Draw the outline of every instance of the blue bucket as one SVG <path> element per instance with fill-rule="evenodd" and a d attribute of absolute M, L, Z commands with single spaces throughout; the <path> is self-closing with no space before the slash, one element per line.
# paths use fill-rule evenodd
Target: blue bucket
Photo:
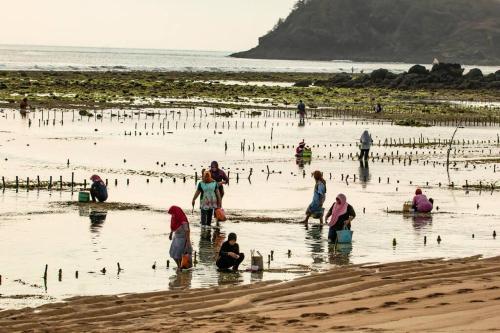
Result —
<path fill-rule="evenodd" d="M 337 243 L 352 243 L 352 239 L 353 231 L 351 230 L 346 229 L 342 230 L 336 231 L 337 235 Z"/>

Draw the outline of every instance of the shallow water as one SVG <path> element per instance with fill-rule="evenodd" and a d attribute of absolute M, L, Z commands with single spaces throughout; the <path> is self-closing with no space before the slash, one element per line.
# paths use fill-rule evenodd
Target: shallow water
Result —
<path fill-rule="evenodd" d="M 0 273 L 3 279 L 0 288 L 0 308 L 31 306 L 75 295 L 109 294 L 251 282 L 261 280 L 288 279 L 336 265 L 394 261 L 434 257 L 460 257 L 481 254 L 487 256 L 498 255 L 498 241 L 492 238 L 493 230 L 500 231 L 499 191 L 459 189 L 466 181 L 470 184 L 500 182 L 498 168 L 500 148 L 497 142 L 499 127 L 471 127 L 458 130 L 451 154 L 450 180 L 456 188 L 449 188 L 445 165 L 446 147 L 437 145 L 423 148 L 377 146 L 388 140 L 449 140 L 455 128 L 449 127 L 414 128 L 394 126 L 385 122 L 350 119 L 311 119 L 305 127 L 297 127 L 295 115 L 290 112 L 251 118 L 241 111 L 229 118 L 212 117 L 212 109 L 160 110 L 160 115 L 146 117 L 146 109 L 141 113 L 119 110 L 104 110 L 102 119 L 81 117 L 70 111 L 35 111 L 24 120 L 16 110 L 0 110 L 0 173 L 11 185 L 17 175 L 23 183 L 26 178 L 58 181 L 60 175 L 69 182 L 73 171 L 78 183 L 96 172 L 109 181 L 110 201 L 146 204 L 151 207 L 150 211 L 107 211 L 105 222 L 92 224 L 90 209 L 62 206 L 56 202 L 77 201 L 77 192 L 52 190 L 7 189 L 0 193 Z M 200 231 L 197 212 L 191 213 L 190 203 L 195 187 L 194 175 L 211 162 L 216 159 L 230 173 L 231 183 L 226 188 L 224 207 L 232 218 L 221 225 L 221 233 L 237 232 L 241 249 L 249 256 L 250 249 L 258 249 L 265 257 L 274 250 L 274 259 L 264 274 L 241 273 L 237 275 L 218 274 L 214 269 L 212 236 Z M 327 183 L 327 206 L 331 205 L 337 193 L 345 193 L 358 215 L 353 223 L 354 237 L 352 248 L 333 249 L 327 242 L 327 228 L 321 228 L 312 219 L 308 229 L 298 223 L 312 196 L 313 182 L 309 174 L 316 169 L 323 170 Z M 169 217 L 161 212 L 175 203 L 186 210 L 192 223 L 193 243 L 199 262 L 192 272 L 177 274 L 171 267 L 167 271 Z M 401 209 L 403 202 L 410 199 L 417 185 L 436 200 L 439 211 L 428 218 L 405 216 L 386 212 Z M 357 141 L 364 128 L 369 128 L 377 145 L 372 150 L 373 156 L 402 156 L 401 161 L 371 159 L 367 168 L 348 156 L 357 152 Z M 294 145 L 303 138 L 313 146 L 313 159 L 301 166 L 293 156 Z M 50 265 L 46 292 L 42 279 L 45 264 Z M 124 270 L 118 276 L 116 266 L 118 261 Z M 58 282 L 58 268 L 63 270 L 62 282 Z M 403 159 L 411 154 L 413 163 Z M 392 246 L 393 237 L 397 239 L 397 247 Z M 439 234 L 443 240 L 439 245 L 436 240 Z M 248 258 L 241 268 L 250 266 Z M 245 153 L 240 149 L 245 139 Z M 485 158 L 498 158 L 489 163 Z M 104 266 L 107 274 L 99 273 Z M 249 182 L 250 167 L 253 171 Z"/>
<path fill-rule="evenodd" d="M 68 71 L 74 70 L 83 71 L 122 71 L 133 70 L 164 71 L 257 72 L 363 72 L 367 73 L 379 68 L 385 68 L 397 73 L 405 72 L 413 65 L 402 63 L 374 63 L 343 61 L 305 61 L 246 59 L 230 58 L 231 52 L 133 49 L 78 47 L 32 46 L 10 45 L 0 45 L 0 70 L 45 70 Z M 498 70 L 498 66 L 464 66 L 466 72 L 472 68 L 478 67 L 486 74 L 492 73 Z M 429 69 L 431 65 L 426 65 Z"/>

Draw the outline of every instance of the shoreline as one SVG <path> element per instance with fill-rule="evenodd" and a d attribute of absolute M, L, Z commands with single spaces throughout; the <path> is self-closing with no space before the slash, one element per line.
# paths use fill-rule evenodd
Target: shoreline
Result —
<path fill-rule="evenodd" d="M 497 330 L 500 317 L 500 278 L 497 273 L 500 268 L 500 257 L 486 258 L 471 257 L 451 260 L 434 259 L 380 264 L 354 265 L 336 268 L 323 273 L 316 273 L 287 282 L 271 281 L 247 285 L 230 286 L 201 289 L 182 290 L 108 296 L 74 297 L 63 302 L 44 305 L 35 309 L 10 310 L 0 311 L 0 332 L 34 331 L 69 332 L 149 331 L 190 332 L 307 332 L 355 331 L 382 332 L 448 332 L 467 331 L 482 332 Z"/>

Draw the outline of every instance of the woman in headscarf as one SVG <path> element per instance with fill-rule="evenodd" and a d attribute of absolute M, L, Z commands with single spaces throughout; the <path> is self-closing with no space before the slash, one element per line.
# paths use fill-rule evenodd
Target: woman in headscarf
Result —
<path fill-rule="evenodd" d="M 369 151 L 373 142 L 372 138 L 368 130 L 365 130 L 362 134 L 360 138 L 360 153 L 359 160 L 368 160 L 369 155 Z"/>
<path fill-rule="evenodd" d="M 219 169 L 219 166 L 217 161 L 212 161 L 210 167 L 210 171 L 212 179 L 216 181 L 218 183 L 218 187 L 220 194 L 221 200 L 224 195 L 224 192 L 223 185 L 229 183 L 229 180 L 227 176 L 223 170 Z"/>
<path fill-rule="evenodd" d="M 106 185 L 98 175 L 94 175 L 89 178 L 92 182 L 90 190 L 91 197 L 93 202 L 96 202 L 96 198 L 99 202 L 103 202 L 107 200 L 108 196 L 108 194 Z"/>
<path fill-rule="evenodd" d="M 303 139 L 296 148 L 296 157 L 302 157 L 304 149 L 305 149 L 306 145 L 305 141 Z"/>
<path fill-rule="evenodd" d="M 213 180 L 209 171 L 204 171 L 202 180 L 198 184 L 197 189 L 192 200 L 192 206 L 194 207 L 196 199 L 201 195 L 200 199 L 201 219 L 201 224 L 203 228 L 205 226 L 210 227 L 211 225 L 212 218 L 215 209 L 221 207 L 221 198 L 217 182 Z"/>
<path fill-rule="evenodd" d="M 428 199 L 427 198 L 422 192 L 421 188 L 417 188 L 415 195 L 412 202 L 412 208 L 417 212 L 424 213 L 428 213 L 432 211 L 433 207 L 433 200 L 432 198 Z"/>
<path fill-rule="evenodd" d="M 188 254 L 191 258 L 192 250 L 190 236 L 190 232 L 189 223 L 187 218 L 185 214 L 180 207 L 176 206 L 171 206 L 167 213 L 171 215 L 171 219 L 169 239 L 172 240 L 169 253 L 171 258 L 176 262 L 178 271 L 181 269 L 181 263 L 183 255 Z"/>
<path fill-rule="evenodd" d="M 323 204 L 326 198 L 326 182 L 323 177 L 322 171 L 315 170 L 313 174 L 315 180 L 315 184 L 312 202 L 308 207 L 306 211 L 306 215 L 305 219 L 303 223 L 307 224 L 310 217 L 319 218 L 321 224 L 323 223 L 323 219 L 324 211 Z"/>
<path fill-rule="evenodd" d="M 356 216 L 355 212 L 352 206 L 347 203 L 346 196 L 343 194 L 338 194 L 335 202 L 329 210 L 326 216 L 326 221 L 331 216 L 329 223 L 328 221 L 329 229 L 329 233 L 328 237 L 331 242 L 336 242 L 337 238 L 337 231 L 342 230 L 346 228 L 350 230 L 351 226 L 351 222 Z"/>

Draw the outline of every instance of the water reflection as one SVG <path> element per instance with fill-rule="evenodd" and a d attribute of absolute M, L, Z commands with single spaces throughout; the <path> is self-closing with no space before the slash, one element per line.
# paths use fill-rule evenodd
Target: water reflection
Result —
<path fill-rule="evenodd" d="M 310 165 L 311 163 L 311 157 L 296 157 L 296 164 L 300 169 L 304 168 L 305 165 Z"/>
<path fill-rule="evenodd" d="M 215 260 L 216 252 L 215 253 L 214 243 L 212 239 L 212 229 L 202 229 L 200 233 L 199 247 L 199 262 L 200 264 L 209 266 L 214 264 Z M 218 232 L 217 230 L 216 230 L 214 230 L 214 240 Z"/>
<path fill-rule="evenodd" d="M 338 243 L 336 244 L 329 244 L 329 256 L 328 254 L 329 263 L 333 265 L 342 266 L 348 265 L 350 264 L 350 260 L 352 249 L 352 244 L 342 244 Z"/>
<path fill-rule="evenodd" d="M 106 219 L 107 215 L 107 211 L 98 211 L 92 210 L 89 215 L 90 223 L 90 231 L 93 233 L 98 233 L 102 227 Z"/>
<path fill-rule="evenodd" d="M 424 229 L 432 224 L 433 219 L 432 214 L 422 214 L 416 213 L 418 214 L 412 214 L 412 216 L 411 216 L 413 228 L 417 231 Z"/>
<path fill-rule="evenodd" d="M 369 171 L 369 163 L 367 159 L 366 161 L 360 160 L 360 165 L 358 170 L 359 174 L 360 181 L 362 185 L 362 188 L 366 188 L 368 183 L 371 179 L 371 175 Z"/>
<path fill-rule="evenodd" d="M 309 226 L 311 227 L 306 226 L 306 237 L 305 235 L 307 246 L 310 250 L 312 258 L 314 263 L 320 263 L 324 261 L 322 254 L 325 252 L 323 237 L 322 233 L 323 229 L 323 225 L 317 224 Z"/>
<path fill-rule="evenodd" d="M 242 275 L 239 271 L 237 272 L 230 271 L 228 272 L 218 272 L 218 284 L 219 286 L 230 285 L 238 284 L 244 282 L 243 276 Z"/>
<path fill-rule="evenodd" d="M 183 270 L 185 271 L 177 272 L 175 275 L 171 276 L 169 283 L 169 288 L 170 290 L 181 289 L 186 289 L 191 287 L 191 284 L 193 276 L 193 271 L 191 270 Z"/>

